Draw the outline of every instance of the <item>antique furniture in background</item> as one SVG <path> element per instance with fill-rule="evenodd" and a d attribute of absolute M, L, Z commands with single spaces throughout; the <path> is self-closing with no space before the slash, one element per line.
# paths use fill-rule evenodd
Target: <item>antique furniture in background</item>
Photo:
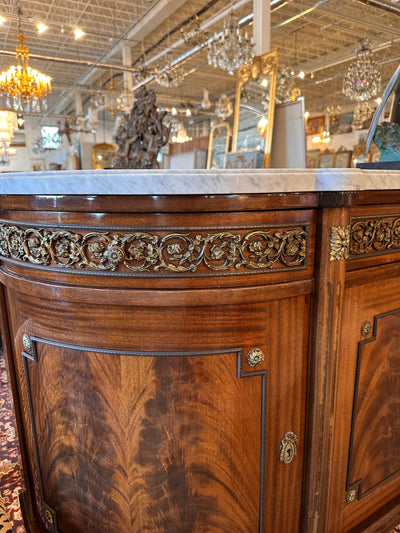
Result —
<path fill-rule="evenodd" d="M 264 153 L 264 167 L 268 167 L 271 148 L 274 115 L 278 54 L 276 50 L 262 55 L 254 57 L 251 62 L 241 67 L 238 71 L 233 135 L 232 152 L 261 149 Z"/>
<path fill-rule="evenodd" d="M 397 523 L 400 509 L 400 440 L 398 431 L 400 354 L 399 263 L 400 190 L 390 190 L 399 179 L 398 172 L 385 177 L 385 189 L 378 188 L 379 173 L 373 174 L 374 189 L 367 171 L 350 170 L 332 177 L 331 171 L 234 171 L 136 172 L 104 171 L 29 177 L 2 174 L 0 189 L 6 182 L 9 193 L 0 195 L 0 296 L 2 348 L 10 366 L 26 486 L 22 505 L 28 532 L 124 533 L 153 532 L 327 533 L 387 531 Z"/>

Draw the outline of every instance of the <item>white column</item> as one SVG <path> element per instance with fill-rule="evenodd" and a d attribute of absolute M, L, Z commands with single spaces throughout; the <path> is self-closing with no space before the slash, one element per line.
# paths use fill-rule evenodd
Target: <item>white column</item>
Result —
<path fill-rule="evenodd" d="M 123 66 L 128 66 L 130 67 L 132 63 L 131 53 L 131 49 L 129 45 L 124 45 L 122 51 Z M 133 85 L 133 77 L 131 72 L 124 71 L 123 75 L 124 79 L 124 88 L 129 89 L 127 90 L 132 91 Z"/>
<path fill-rule="evenodd" d="M 77 117 L 81 117 L 83 116 L 82 103 L 81 94 L 77 91 L 76 90 L 75 97 L 75 108 Z"/>
<path fill-rule="evenodd" d="M 75 93 L 75 110 L 79 125 L 83 120 L 83 113 L 81 93 L 77 91 Z M 77 138 L 79 139 L 79 155 L 80 169 L 85 169 L 85 166 L 83 150 L 84 135 L 82 131 L 77 134 Z"/>
<path fill-rule="evenodd" d="M 255 55 L 258 56 L 270 51 L 270 0 L 253 0 L 253 10 L 254 14 L 253 23 L 253 38 L 255 46 Z"/>

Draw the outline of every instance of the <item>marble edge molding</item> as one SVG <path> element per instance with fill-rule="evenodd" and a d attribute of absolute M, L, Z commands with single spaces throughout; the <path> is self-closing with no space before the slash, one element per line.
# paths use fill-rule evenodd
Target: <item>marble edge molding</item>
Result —
<path fill-rule="evenodd" d="M 233 194 L 248 194 L 363 190 L 400 189 L 400 170 L 332 169 L 243 169 L 241 170 L 115 170 L 95 171 L 91 170 L 7 173 L 0 173 L 0 194 L 31 195 L 65 195 L 175 195 L 179 194 L 196 195 Z"/>

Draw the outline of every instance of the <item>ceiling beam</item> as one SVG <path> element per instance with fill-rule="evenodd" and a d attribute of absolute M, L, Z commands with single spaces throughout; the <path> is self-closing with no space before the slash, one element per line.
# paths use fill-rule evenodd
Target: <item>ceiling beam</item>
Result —
<path fill-rule="evenodd" d="M 140 19 L 139 21 L 133 24 L 124 32 L 120 36 L 112 46 L 98 59 L 98 63 L 105 61 L 114 55 L 121 52 L 128 41 L 140 41 L 153 31 L 160 23 L 171 15 L 170 11 L 171 9 L 169 0 L 156 0 L 152 5 Z M 49 111 L 55 114 L 62 112 L 69 104 L 73 97 L 66 93 L 60 96 L 58 103 Z M 97 69 L 94 64 L 88 71 L 77 80 L 76 86 L 90 83 L 96 74 Z M 174 11 L 180 8 L 187 0 L 174 0 Z"/>

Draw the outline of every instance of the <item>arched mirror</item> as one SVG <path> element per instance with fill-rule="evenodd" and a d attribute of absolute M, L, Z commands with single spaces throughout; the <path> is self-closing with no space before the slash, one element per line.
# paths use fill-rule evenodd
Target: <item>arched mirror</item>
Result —
<path fill-rule="evenodd" d="M 236 96 L 232 151 L 237 153 L 253 151 L 253 152 L 262 151 L 264 155 L 264 167 L 268 167 L 270 157 L 276 89 L 278 52 L 273 51 L 254 58 L 252 62 L 241 67 L 238 71 L 238 78 Z"/>
<path fill-rule="evenodd" d="M 207 169 L 222 169 L 226 167 L 226 154 L 229 150 L 229 146 L 231 133 L 231 128 L 229 124 L 225 122 L 214 125 L 211 130 L 209 142 L 207 162 Z"/>

